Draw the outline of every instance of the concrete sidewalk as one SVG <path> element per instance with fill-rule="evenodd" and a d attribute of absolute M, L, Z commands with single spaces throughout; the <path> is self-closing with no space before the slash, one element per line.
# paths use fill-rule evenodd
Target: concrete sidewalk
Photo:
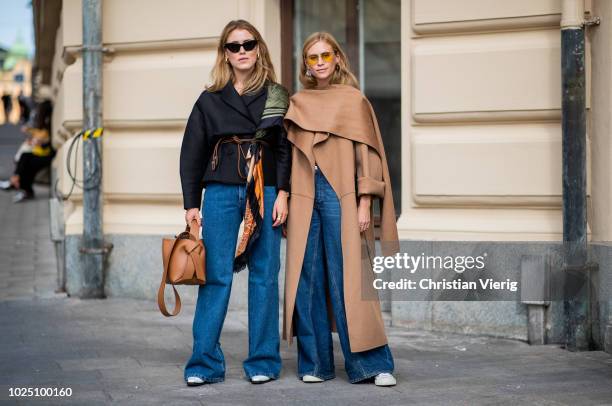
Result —
<path fill-rule="evenodd" d="M 296 377 L 296 349 L 282 344 L 283 371 L 280 380 L 263 385 L 252 385 L 243 378 L 241 362 L 245 357 L 247 348 L 246 315 L 242 312 L 230 312 L 223 332 L 222 342 L 226 356 L 227 369 L 226 382 L 198 387 L 185 387 L 182 376 L 183 364 L 190 355 L 192 307 L 188 306 L 176 319 L 163 319 L 153 302 L 119 299 L 81 301 L 73 298 L 33 299 L 24 298 L 0 302 L 0 321 L 2 328 L 0 351 L 0 399 L 6 400 L 10 387 L 37 387 L 72 388 L 72 399 L 50 399 L 47 403 L 102 404 L 173 404 L 237 405 L 248 404 L 378 405 L 452 405 L 456 404 L 473 405 L 593 405 L 612 404 L 612 356 L 601 352 L 572 353 L 550 346 L 532 347 L 516 341 L 426 333 L 390 328 L 390 343 L 395 359 L 398 384 L 395 388 L 378 388 L 370 384 L 349 385 L 343 369 L 341 355 L 336 352 L 338 378 L 322 384 L 303 384 Z"/>
<path fill-rule="evenodd" d="M 247 313 L 230 309 L 222 336 L 227 366 L 226 382 L 198 387 L 187 387 L 183 381 L 183 367 L 191 352 L 191 327 L 193 304 L 186 304 L 178 318 L 167 319 L 160 314 L 155 302 L 127 299 L 81 300 L 54 293 L 56 265 L 48 227 L 48 188 L 37 186 L 38 199 L 15 205 L 11 203 L 11 193 L 0 193 L 0 327 L 0 402 L 10 404 L 82 404 L 173 405 L 192 404 L 215 405 L 269 404 L 358 405 L 612 405 L 612 355 L 601 352 L 570 353 L 555 346 L 531 346 L 517 341 L 413 331 L 392 327 L 388 329 L 390 344 L 395 360 L 398 385 L 392 388 L 378 388 L 371 384 L 349 385 L 342 364 L 342 357 L 336 340 L 337 378 L 322 384 L 304 384 L 296 378 L 296 348 L 281 344 L 283 370 L 280 380 L 262 385 L 252 385 L 244 379 L 241 362 L 247 356 Z M 9 398 L 10 388 L 72 388 L 72 397 Z M 6 160 L 14 146 L 4 138 L 6 129 L 0 128 L 0 157 Z M 12 165 L 2 162 L 0 168 L 2 178 L 6 177 Z"/>

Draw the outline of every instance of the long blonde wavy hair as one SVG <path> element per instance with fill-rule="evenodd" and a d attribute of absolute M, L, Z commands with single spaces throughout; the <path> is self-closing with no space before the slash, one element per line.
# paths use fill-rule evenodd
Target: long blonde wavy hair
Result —
<path fill-rule="evenodd" d="M 235 79 L 232 67 L 225 59 L 225 51 L 224 46 L 231 32 L 237 29 L 244 29 L 251 33 L 258 42 L 257 48 L 258 52 L 258 56 L 253 70 L 249 78 L 244 87 L 243 93 L 252 93 L 256 92 L 263 87 L 266 80 L 276 83 L 277 81 L 272 61 L 266 44 L 258 30 L 250 23 L 244 20 L 232 20 L 224 27 L 219 40 L 217 48 L 217 55 L 215 64 L 211 72 L 211 76 L 212 84 L 205 89 L 212 92 L 218 91 L 225 87 L 228 81 Z"/>
<path fill-rule="evenodd" d="M 347 56 L 333 36 L 333 35 L 327 32 L 322 31 L 311 34 L 305 41 L 302 51 L 302 61 L 300 69 L 299 79 L 305 88 L 315 88 L 317 84 L 316 78 L 306 75 L 307 69 L 306 64 L 307 50 L 318 41 L 322 41 L 331 46 L 336 56 L 337 61 L 337 65 L 335 70 L 331 77 L 330 84 L 343 84 L 352 86 L 359 89 L 358 81 L 355 76 L 351 71 Z"/>

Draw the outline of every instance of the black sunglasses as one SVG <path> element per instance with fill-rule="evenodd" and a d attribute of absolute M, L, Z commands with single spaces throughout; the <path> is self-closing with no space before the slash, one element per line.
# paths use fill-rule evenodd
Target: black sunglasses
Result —
<path fill-rule="evenodd" d="M 243 47 L 245 51 L 251 51 L 257 46 L 258 42 L 256 39 L 251 39 L 253 40 L 248 40 L 242 43 L 243 44 L 237 43 L 225 43 L 223 47 L 233 53 L 237 53 L 239 52 L 241 47 Z"/>

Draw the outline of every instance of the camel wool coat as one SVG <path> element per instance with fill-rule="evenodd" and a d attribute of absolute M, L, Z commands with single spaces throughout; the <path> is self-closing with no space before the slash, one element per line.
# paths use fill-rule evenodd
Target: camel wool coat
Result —
<path fill-rule="evenodd" d="M 372 196 L 372 208 L 376 198 L 380 199 L 381 217 L 381 244 L 384 255 L 392 255 L 398 251 L 398 239 L 394 206 L 388 168 L 381 136 L 374 112 L 369 102 L 359 90 L 347 85 L 331 85 L 324 89 L 305 89 L 292 96 L 289 109 L 285 117 L 288 140 L 292 143 L 292 162 L 287 239 L 283 338 L 291 343 L 295 334 L 293 317 L 297 290 L 305 252 L 314 202 L 314 167 L 316 163 L 338 196 L 341 208 L 341 227 L 344 297 L 351 352 L 359 352 L 378 347 L 387 343 L 378 295 L 372 284 L 374 277 L 372 261 L 375 254 L 373 226 L 363 233 L 359 231 L 357 207 L 359 196 L 367 194 Z M 335 326 L 331 309 L 327 310 Z"/>

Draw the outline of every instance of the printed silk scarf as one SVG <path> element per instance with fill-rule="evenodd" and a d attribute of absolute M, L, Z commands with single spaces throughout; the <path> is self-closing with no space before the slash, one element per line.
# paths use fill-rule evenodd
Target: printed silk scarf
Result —
<path fill-rule="evenodd" d="M 264 213 L 264 181 L 262 159 L 263 153 L 261 141 L 272 128 L 283 125 L 283 119 L 289 104 L 289 94 L 280 84 L 270 83 L 267 89 L 267 97 L 259 125 L 254 137 L 255 141 L 250 144 L 246 157 L 246 165 L 248 173 L 246 183 L 246 206 L 243 221 L 243 232 L 238 241 L 233 268 L 234 272 L 238 272 L 244 269 L 247 264 L 249 251 L 259 236 Z"/>

